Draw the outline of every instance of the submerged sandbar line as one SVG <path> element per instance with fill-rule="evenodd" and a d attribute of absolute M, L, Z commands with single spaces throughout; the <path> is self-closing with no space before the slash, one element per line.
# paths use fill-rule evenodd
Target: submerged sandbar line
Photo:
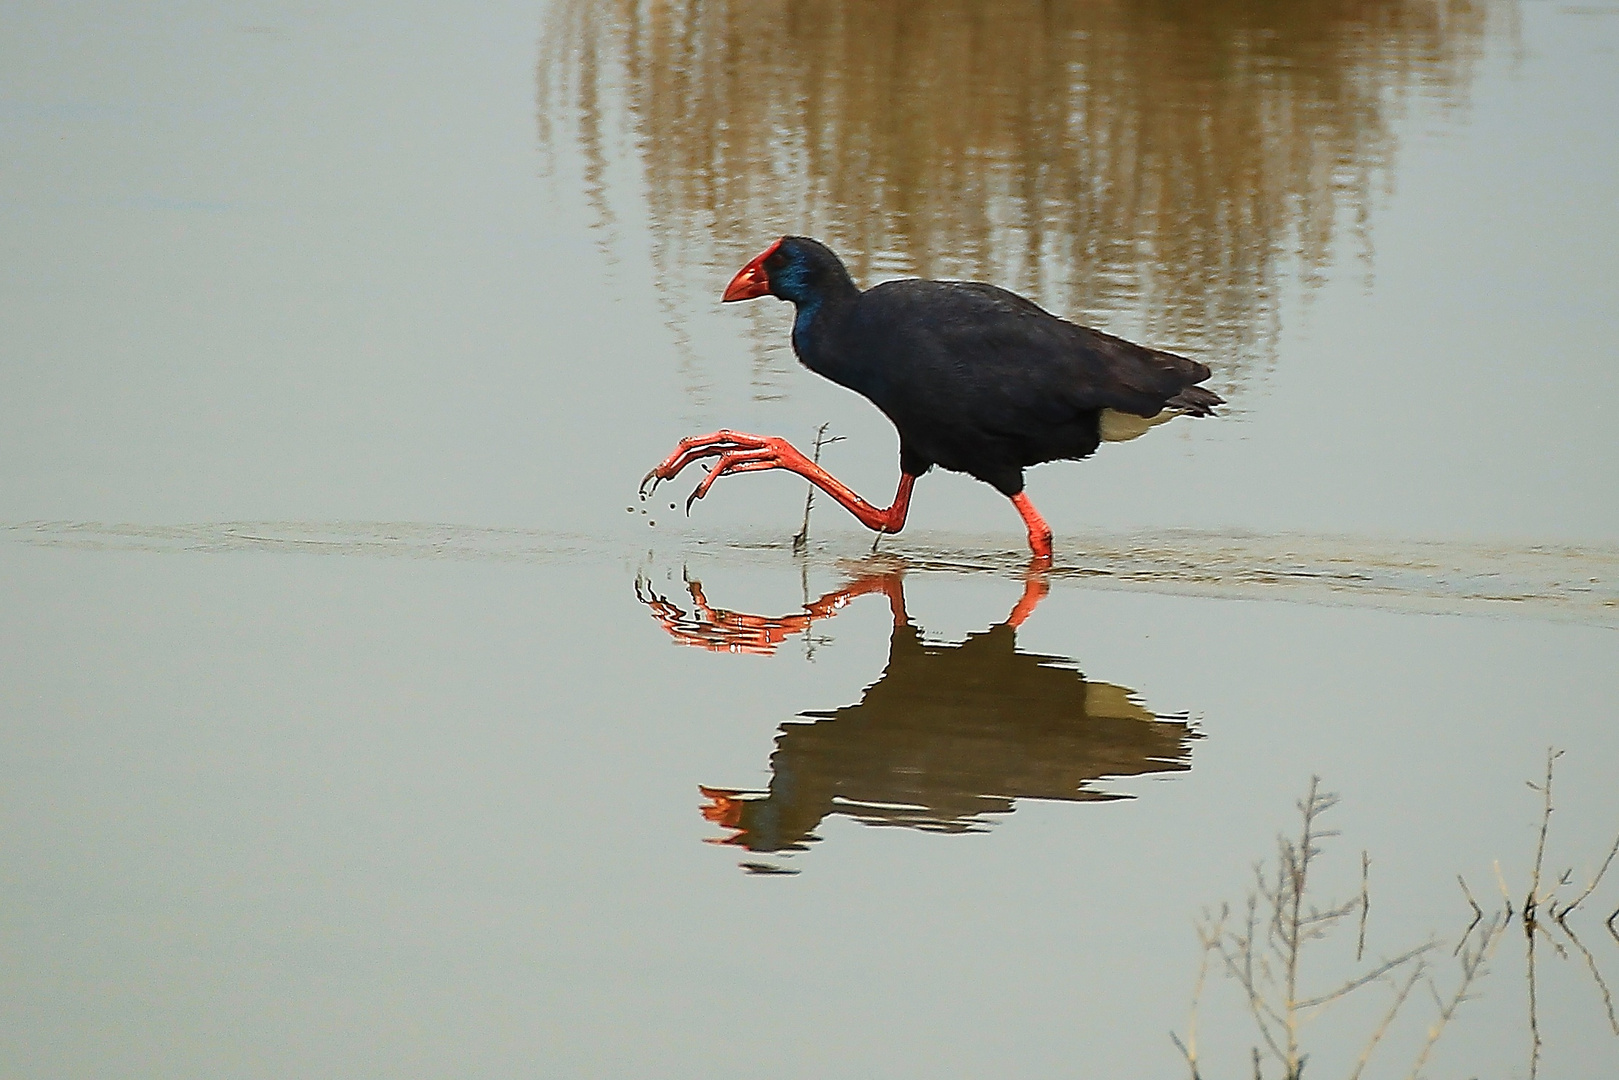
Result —
<path fill-rule="evenodd" d="M 1619 628 L 1619 546 L 1601 544 L 1427 540 L 1324 534 L 1174 531 L 1075 535 L 1051 572 L 1054 580 L 1083 579 L 1089 586 L 1242 599 L 1277 599 L 1320 604 L 1369 606 L 1412 611 L 1578 621 Z M 1019 551 L 964 556 L 959 548 L 906 552 L 916 570 L 1012 572 L 1026 566 L 1027 554 Z"/>
<path fill-rule="evenodd" d="M 396 558 L 546 562 L 576 558 L 603 546 L 596 538 L 553 531 L 421 522 L 350 522 L 240 521 L 206 523 L 150 524 L 60 521 L 33 521 L 0 525 L 0 537 L 28 545 L 94 551 L 138 551 L 184 553 L 275 552 Z"/>
<path fill-rule="evenodd" d="M 1051 572 L 1052 580 L 1092 587 L 1211 597 L 1377 607 L 1409 611 L 1572 621 L 1619 628 L 1619 544 L 1426 540 L 1323 534 L 1188 530 L 1066 535 Z M 24 545 L 82 550 L 190 553 L 270 552 L 412 559 L 550 563 L 596 558 L 645 558 L 647 542 L 538 529 L 413 522 L 241 521 L 169 524 L 32 521 L 0 525 L 0 537 Z M 1004 538 L 974 538 L 922 533 L 883 541 L 884 552 L 916 573 L 1021 575 L 1029 563 L 1026 550 L 1006 547 Z M 654 543 L 659 558 L 687 557 L 709 562 L 804 560 L 816 568 L 835 570 L 868 557 L 869 544 L 853 534 L 834 534 L 796 555 L 787 541 L 719 542 L 665 535 Z"/>

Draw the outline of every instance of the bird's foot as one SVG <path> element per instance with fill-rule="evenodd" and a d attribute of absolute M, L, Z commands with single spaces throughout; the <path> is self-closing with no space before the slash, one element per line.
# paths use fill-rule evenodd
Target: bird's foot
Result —
<path fill-rule="evenodd" d="M 1011 500 L 1025 523 L 1032 557 L 1039 565 L 1039 569 L 1051 569 L 1053 550 L 1052 545 L 1053 534 L 1051 529 L 1029 500 L 1026 493 L 1020 492 Z"/>
<path fill-rule="evenodd" d="M 710 434 L 683 438 L 673 453 L 644 477 L 640 487 L 643 497 L 649 496 L 663 480 L 671 479 L 692 463 L 707 458 L 717 458 L 707 475 L 686 500 L 688 514 L 693 502 L 704 497 L 715 482 L 723 475 L 780 468 L 796 469 L 810 464 L 797 449 L 780 437 L 756 435 L 728 430 L 721 430 Z"/>

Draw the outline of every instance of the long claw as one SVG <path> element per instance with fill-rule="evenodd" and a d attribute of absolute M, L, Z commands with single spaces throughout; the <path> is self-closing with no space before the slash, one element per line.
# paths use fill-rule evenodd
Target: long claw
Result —
<path fill-rule="evenodd" d="M 643 498 L 651 496 L 662 481 L 673 478 L 689 465 L 705 457 L 722 457 L 740 448 L 757 449 L 764 445 L 766 441 L 757 436 L 723 430 L 704 436 L 693 436 L 681 440 L 673 453 L 645 476 L 638 489 Z"/>
<path fill-rule="evenodd" d="M 706 480 L 697 486 L 688 497 L 685 504 L 685 513 L 689 517 L 692 504 L 704 495 L 703 489 L 706 485 Z"/>

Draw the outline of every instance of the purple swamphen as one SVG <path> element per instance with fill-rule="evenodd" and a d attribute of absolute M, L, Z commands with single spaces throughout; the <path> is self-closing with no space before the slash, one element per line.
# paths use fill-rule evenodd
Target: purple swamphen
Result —
<path fill-rule="evenodd" d="M 832 250 L 810 238 L 785 235 L 737 272 L 722 296 L 726 302 L 773 295 L 796 305 L 791 344 L 805 367 L 869 398 L 899 430 L 901 475 L 895 498 L 886 510 L 867 502 L 782 439 L 726 430 L 687 438 L 642 481 L 644 491 L 703 458 L 719 459 L 687 500 L 687 508 L 724 475 L 780 468 L 805 476 L 880 535 L 902 529 L 915 479 L 936 465 L 982 479 L 1010 498 L 1026 525 L 1033 558 L 1049 566 L 1052 532 L 1025 494 L 1023 469 L 1049 460 L 1087 458 L 1104 441 L 1126 441 L 1177 415 L 1208 416 L 1224 399 L 1200 384 L 1212 373 L 1201 363 L 1067 322 L 1014 293 L 984 283 L 911 279 L 887 282 L 861 292 Z"/>

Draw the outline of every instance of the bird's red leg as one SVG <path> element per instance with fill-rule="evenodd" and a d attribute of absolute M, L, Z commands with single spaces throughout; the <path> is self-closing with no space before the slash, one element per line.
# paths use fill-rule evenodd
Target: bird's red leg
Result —
<path fill-rule="evenodd" d="M 894 501 L 889 508 L 874 507 L 783 439 L 724 430 L 707 435 L 684 438 L 671 455 L 646 475 L 642 483 L 643 492 L 649 494 L 661 481 L 672 478 L 694 461 L 712 457 L 717 459 L 709 473 L 688 498 L 686 507 L 705 496 L 710 488 L 722 475 L 784 468 L 803 476 L 845 507 L 865 526 L 881 533 L 899 532 L 906 519 L 911 490 L 917 477 L 902 473 Z"/>
<path fill-rule="evenodd" d="M 1052 531 L 1028 498 L 1025 492 L 1021 492 L 1010 499 L 1027 527 L 1029 545 L 1036 561 L 1043 563 L 1042 569 L 1050 568 L 1052 556 Z"/>

